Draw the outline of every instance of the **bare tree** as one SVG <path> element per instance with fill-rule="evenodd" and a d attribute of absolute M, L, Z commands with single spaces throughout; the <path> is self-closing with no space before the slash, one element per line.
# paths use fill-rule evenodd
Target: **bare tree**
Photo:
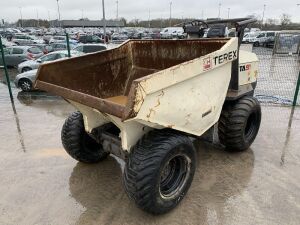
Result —
<path fill-rule="evenodd" d="M 289 14 L 283 13 L 281 17 L 281 25 L 284 26 L 289 25 L 291 22 L 291 16 Z"/>

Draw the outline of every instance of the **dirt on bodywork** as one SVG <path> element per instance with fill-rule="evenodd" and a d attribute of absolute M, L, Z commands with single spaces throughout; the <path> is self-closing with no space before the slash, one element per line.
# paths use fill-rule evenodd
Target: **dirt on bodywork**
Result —
<path fill-rule="evenodd" d="M 203 56 L 219 49 L 230 39 L 224 39 L 190 40 L 131 40 L 117 48 L 105 51 L 42 65 L 39 69 L 35 87 L 100 110 L 101 111 L 125 119 L 132 116 L 133 101 L 136 87 L 133 81 L 140 78 L 156 72 L 190 60 Z M 112 101 L 119 96 L 123 98 L 123 102 Z"/>

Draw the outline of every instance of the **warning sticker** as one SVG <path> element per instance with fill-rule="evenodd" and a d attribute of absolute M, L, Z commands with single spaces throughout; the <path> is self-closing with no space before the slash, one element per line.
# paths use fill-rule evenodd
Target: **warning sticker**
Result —
<path fill-rule="evenodd" d="M 206 57 L 208 58 L 204 58 L 203 61 L 203 70 L 207 70 L 211 69 L 212 65 L 212 62 L 211 57 Z"/>

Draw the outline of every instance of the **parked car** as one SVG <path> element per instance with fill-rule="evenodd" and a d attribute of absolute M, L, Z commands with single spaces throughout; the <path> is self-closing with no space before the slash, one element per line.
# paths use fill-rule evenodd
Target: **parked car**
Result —
<path fill-rule="evenodd" d="M 272 38 L 274 39 L 276 35 L 276 32 L 272 31 L 262 31 L 264 32 L 260 32 L 260 34 L 254 38 L 250 39 L 250 43 L 253 43 L 253 46 L 257 47 L 262 46 L 266 46 L 266 42 L 270 39 Z"/>
<path fill-rule="evenodd" d="M 37 39 L 36 37 L 25 34 L 21 34 L 23 33 L 19 34 L 15 34 L 15 35 L 12 39 L 13 42 L 18 45 L 24 45 L 37 44 L 41 44 L 45 42 L 41 39 Z"/>
<path fill-rule="evenodd" d="M 24 91 L 29 91 L 33 90 L 33 84 L 35 80 L 37 72 L 37 69 L 33 70 L 27 71 L 16 76 L 16 78 L 14 82 L 16 87 L 19 88 Z"/>
<path fill-rule="evenodd" d="M 38 68 L 40 64 L 47 62 L 52 61 L 59 59 L 68 57 L 68 53 L 65 49 L 64 51 L 60 51 L 52 52 L 39 58 L 38 59 L 25 61 L 19 64 L 18 67 L 18 71 L 21 73 L 23 73 L 30 70 L 36 69 Z M 83 53 L 76 51 L 71 50 L 71 56 L 78 56 L 83 54 Z"/>
<path fill-rule="evenodd" d="M 83 53 L 91 53 L 105 50 L 108 48 L 105 45 L 101 44 L 80 44 L 74 48 L 72 49 Z"/>
<path fill-rule="evenodd" d="M 49 40 L 49 44 L 58 43 L 62 43 L 66 42 L 66 36 L 54 36 Z M 73 44 L 79 43 L 78 42 L 78 41 L 74 39 L 70 38 L 69 37 L 69 42 Z"/>
<path fill-rule="evenodd" d="M 16 44 L 12 42 L 6 41 L 8 40 L 0 36 L 2 43 L 2 44 L 4 48 L 9 47 L 16 46 Z"/>
<path fill-rule="evenodd" d="M 67 50 L 67 43 L 63 42 L 59 43 L 52 43 L 50 46 L 52 47 L 53 51 Z M 76 45 L 71 43 L 69 43 L 70 45 L 70 49 L 72 49 L 76 47 Z"/>
<path fill-rule="evenodd" d="M 284 48 L 288 50 L 289 52 L 293 52 L 293 48 L 296 52 L 299 47 L 300 39 L 300 35 L 295 34 L 291 33 L 288 34 L 280 35 L 278 40 L 279 48 Z"/>
<path fill-rule="evenodd" d="M 14 47 L 9 47 L 4 49 L 4 53 L 5 59 L 7 66 L 15 67 L 22 62 L 29 60 L 36 59 L 42 56 L 44 54 L 43 53 L 39 48 L 32 46 L 12 46 Z M 0 65 L 2 65 L 2 59 L 0 54 Z"/>
<path fill-rule="evenodd" d="M 49 40 L 49 44 L 55 43 L 58 42 L 66 41 L 66 37 L 64 36 L 54 36 Z"/>
<path fill-rule="evenodd" d="M 0 33 L 0 35 L 10 41 L 12 40 L 13 34 L 12 32 L 8 31 L 1 30 Z"/>
<path fill-rule="evenodd" d="M 83 35 L 79 37 L 79 42 L 84 43 L 104 43 L 104 41 L 99 37 L 95 35 Z"/>
<path fill-rule="evenodd" d="M 181 27 L 166 27 L 168 28 L 164 28 L 160 33 L 161 38 L 164 39 L 169 39 L 175 37 L 184 35 L 183 34 L 183 28 Z"/>
<path fill-rule="evenodd" d="M 37 59 L 35 65 L 32 65 L 35 63 L 30 64 L 31 66 L 35 68 L 36 69 L 29 70 L 24 72 L 17 75 L 14 82 L 16 87 L 21 89 L 23 91 L 30 91 L 34 89 L 33 87 L 33 83 L 34 83 L 36 77 L 37 71 L 38 66 L 42 63 L 50 62 L 51 61 L 60 59 L 68 57 L 68 52 L 66 51 L 62 51 L 58 52 L 55 52 L 47 54 L 49 55 L 44 56 L 39 59 Z M 71 54 L 72 58 L 73 57 L 82 55 L 82 53 L 77 51 L 73 51 L 72 49 Z M 56 56 L 55 55 L 55 54 L 60 54 Z"/>
<path fill-rule="evenodd" d="M 267 38 L 265 42 L 264 41 L 264 46 L 269 48 L 273 48 L 275 43 L 275 36 Z"/>
<path fill-rule="evenodd" d="M 33 44 L 29 46 L 34 46 L 39 48 L 44 54 L 47 54 L 54 51 L 52 46 L 51 46 L 47 44 Z"/>
<path fill-rule="evenodd" d="M 253 40 L 260 34 L 256 32 L 248 32 L 250 33 L 245 33 L 243 39 L 242 38 L 242 43 L 247 43 L 245 44 L 252 43 L 252 39 Z"/>

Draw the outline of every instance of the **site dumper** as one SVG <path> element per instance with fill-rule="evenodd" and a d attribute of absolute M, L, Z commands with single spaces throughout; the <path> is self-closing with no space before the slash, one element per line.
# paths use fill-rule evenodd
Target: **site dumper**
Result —
<path fill-rule="evenodd" d="M 242 151 L 247 149 L 254 140 L 258 131 L 261 117 L 259 104 L 253 96 L 257 72 L 257 58 L 253 53 L 239 51 L 239 38 L 216 38 L 185 40 L 130 40 L 114 49 L 45 64 L 40 67 L 35 85 L 38 88 L 61 96 L 79 110 L 68 117 L 63 127 L 61 136 L 64 148 L 74 159 L 86 163 L 96 163 L 106 158 L 110 153 L 125 159 L 124 178 L 124 186 L 129 197 L 134 200 L 139 207 L 151 213 L 157 214 L 167 212 L 176 206 L 188 191 L 194 175 L 196 164 L 196 152 L 192 140 L 218 124 L 219 141 L 228 151 Z M 234 73 L 237 74 L 238 81 L 234 81 Z M 238 82 L 238 90 L 233 89 Z"/>

